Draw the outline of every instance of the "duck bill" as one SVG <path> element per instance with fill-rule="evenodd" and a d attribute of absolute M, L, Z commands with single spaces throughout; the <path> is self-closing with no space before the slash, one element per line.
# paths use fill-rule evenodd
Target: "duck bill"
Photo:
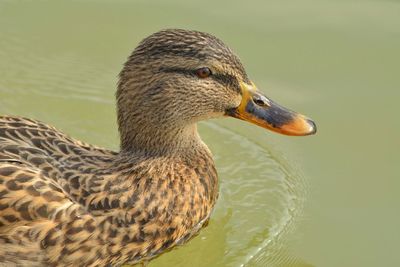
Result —
<path fill-rule="evenodd" d="M 250 85 L 242 83 L 241 89 L 242 91 L 242 99 L 240 105 L 236 108 L 231 109 L 226 112 L 226 115 L 243 120 L 282 134 L 294 136 L 302 136 L 315 134 L 317 129 L 315 123 L 310 119 L 300 114 L 283 107 L 268 98 L 255 88 L 254 84 Z"/>

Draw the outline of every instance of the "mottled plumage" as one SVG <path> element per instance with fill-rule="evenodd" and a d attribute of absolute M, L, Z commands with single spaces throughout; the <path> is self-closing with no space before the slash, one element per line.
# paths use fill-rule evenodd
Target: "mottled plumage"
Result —
<path fill-rule="evenodd" d="M 136 263 L 147 260 L 191 238 L 208 220 L 218 195 L 218 179 L 211 153 L 198 135 L 196 125 L 197 121 L 229 114 L 239 115 L 239 109 L 249 93 L 242 86 L 251 84 L 238 58 L 217 38 L 205 33 L 182 30 L 166 30 L 154 34 L 142 41 L 129 58 L 121 72 L 117 93 L 117 111 L 121 145 L 120 151 L 116 152 L 90 145 L 74 139 L 52 127 L 35 120 L 10 116 L 0 116 L 0 265 L 51 266 L 116 266 L 126 263 Z M 211 68 L 212 75 L 208 78 L 196 76 L 196 70 L 202 67 Z M 288 121 L 295 116 L 291 112 Z"/>
<path fill-rule="evenodd" d="M 171 156 L 122 155 L 88 145 L 68 137 L 53 128 L 36 121 L 13 117 L 0 117 L 0 253 L 0 262 L 19 262 L 23 259 L 40 263 L 64 265 L 98 265 L 123 263 L 127 261 L 135 262 L 141 259 L 153 256 L 192 237 L 207 219 L 217 196 L 217 179 L 211 156 L 207 150 L 201 147 L 192 152 L 197 155 L 196 163 L 189 157 L 175 155 Z"/>

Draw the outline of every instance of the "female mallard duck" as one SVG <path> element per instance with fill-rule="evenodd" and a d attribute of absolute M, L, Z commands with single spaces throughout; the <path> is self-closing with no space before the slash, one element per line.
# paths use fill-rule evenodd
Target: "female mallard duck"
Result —
<path fill-rule="evenodd" d="M 218 195 L 218 179 L 211 153 L 199 137 L 196 126 L 198 121 L 216 117 L 227 116 L 235 117 L 284 134 L 293 135 L 308 135 L 316 132 L 315 124 L 305 117 L 281 107 L 262 94 L 249 79 L 237 56 L 216 37 L 202 32 L 175 29 L 160 31 L 143 40 L 130 56 L 121 72 L 116 96 L 121 148 L 118 153 L 84 143 L 71 138 L 52 127 L 34 120 L 9 116 L 0 116 L 0 263 L 8 265 L 49 266 L 100 266 L 142 262 L 186 241 L 198 232 L 208 219 Z"/>

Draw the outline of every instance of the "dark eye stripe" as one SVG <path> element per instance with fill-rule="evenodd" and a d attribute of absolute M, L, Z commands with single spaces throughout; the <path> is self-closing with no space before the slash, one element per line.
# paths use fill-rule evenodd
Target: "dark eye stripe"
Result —
<path fill-rule="evenodd" d="M 240 87 L 239 81 L 238 80 L 235 76 L 228 74 L 223 74 L 217 73 L 212 75 L 208 77 L 223 85 L 227 87 L 229 87 L 240 93 L 241 92 Z M 171 73 L 177 73 L 185 75 L 196 76 L 196 70 L 192 70 L 183 68 L 159 68 L 160 72 Z"/>
<path fill-rule="evenodd" d="M 195 71 L 182 68 L 167 68 L 163 67 L 159 69 L 160 72 L 169 73 L 177 73 L 186 75 L 195 76 Z"/>
<path fill-rule="evenodd" d="M 240 86 L 239 82 L 236 77 L 228 74 L 220 74 L 218 73 L 213 75 L 209 77 L 213 78 L 216 81 L 224 85 L 233 89 L 238 92 L 240 92 Z"/>

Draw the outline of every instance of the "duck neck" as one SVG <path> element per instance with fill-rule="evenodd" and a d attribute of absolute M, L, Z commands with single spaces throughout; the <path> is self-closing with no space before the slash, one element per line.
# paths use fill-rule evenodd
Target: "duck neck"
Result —
<path fill-rule="evenodd" d="M 194 123 L 180 127 L 166 127 L 164 126 L 148 128 L 144 127 L 130 131 L 125 133 L 121 133 L 121 152 L 130 154 L 132 153 L 139 154 L 137 153 L 153 156 L 163 156 L 167 155 L 188 154 L 200 147 L 205 147 L 205 146 L 200 137 L 197 130 L 197 125 Z"/>

